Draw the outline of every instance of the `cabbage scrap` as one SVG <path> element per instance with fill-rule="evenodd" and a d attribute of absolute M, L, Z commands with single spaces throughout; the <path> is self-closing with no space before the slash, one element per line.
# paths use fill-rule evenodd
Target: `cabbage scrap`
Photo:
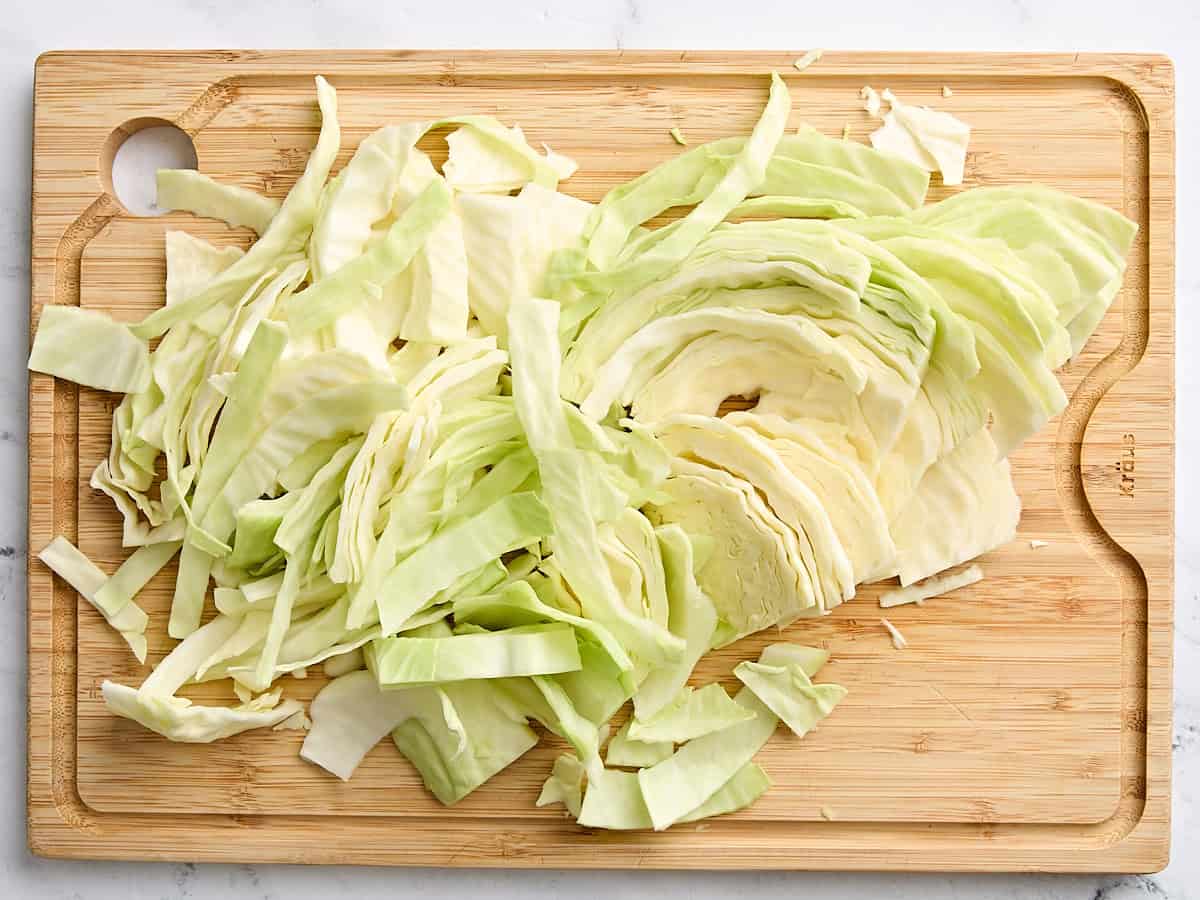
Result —
<path fill-rule="evenodd" d="M 39 552 L 38 558 L 60 577 L 67 581 L 80 595 L 97 609 L 113 629 L 117 631 L 128 644 L 140 663 L 145 663 L 147 648 L 145 633 L 149 618 L 142 609 L 130 599 L 121 602 L 111 596 L 105 605 L 96 598 L 109 580 L 89 559 L 64 537 L 59 536 Z"/>

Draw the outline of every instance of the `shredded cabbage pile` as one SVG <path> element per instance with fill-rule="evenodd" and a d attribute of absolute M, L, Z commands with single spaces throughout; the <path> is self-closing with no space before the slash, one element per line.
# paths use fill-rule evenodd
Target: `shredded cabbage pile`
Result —
<path fill-rule="evenodd" d="M 179 558 L 168 633 L 179 642 L 138 687 L 104 682 L 107 707 L 172 740 L 207 742 L 261 726 L 309 728 L 300 755 L 343 780 L 388 735 L 443 804 L 460 800 L 538 743 L 539 725 L 571 746 L 556 762 L 537 803 L 561 803 L 584 827 L 654 830 L 746 807 L 770 784 L 753 758 L 781 721 L 801 737 L 832 712 L 846 690 L 813 680 L 828 654 L 783 643 L 736 667 L 741 690 L 689 682 L 708 650 L 830 610 L 853 597 L 859 584 L 897 576 L 907 586 L 1012 539 L 1021 507 L 1004 457 L 1066 404 L 1054 370 L 1080 349 L 1119 290 L 1135 225 L 1107 208 L 1039 186 L 973 189 L 926 207 L 929 174 L 921 165 L 805 127 L 787 132 L 792 99 L 778 75 L 752 134 L 693 147 L 589 204 L 557 190 L 576 164 L 484 115 L 388 126 L 364 139 L 347 165 L 331 175 L 340 142 L 334 88 L 317 78 L 321 132 L 304 172 L 281 204 L 193 173 L 160 172 L 160 203 L 257 231 L 249 250 L 219 249 L 181 232 L 167 234 L 166 305 L 131 326 L 77 307 L 44 307 L 29 368 L 125 396 L 113 415 L 111 448 L 90 479 L 119 509 L 129 558 L 109 577 L 61 537 L 40 554 L 145 658 L 148 619 L 135 598 L 154 575 Z M 331 679 L 308 708 L 282 697 L 281 677 L 321 664 Z M 238 705 L 205 707 L 178 695 L 188 683 L 229 679 Z M 417 142 L 432 128 L 449 126 L 449 159 L 439 172 Z M 606 745 L 607 725 L 631 700 L 633 713 Z"/>

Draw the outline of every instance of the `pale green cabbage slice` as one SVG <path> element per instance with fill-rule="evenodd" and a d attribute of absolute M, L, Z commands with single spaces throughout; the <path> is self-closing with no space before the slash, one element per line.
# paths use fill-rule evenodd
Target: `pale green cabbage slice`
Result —
<path fill-rule="evenodd" d="M 546 148 L 545 157 L 537 158 L 536 152 L 529 149 L 523 134 L 519 128 L 505 129 L 497 123 L 477 117 L 463 117 L 465 122 L 488 122 L 487 128 L 474 124 L 456 130 L 447 135 L 448 157 L 443 169 L 448 183 L 457 191 L 465 193 L 491 193 L 504 194 L 522 188 L 535 179 L 546 183 L 539 186 L 553 188 L 556 184 L 550 183 L 550 172 L 554 182 L 568 178 L 578 168 L 573 161 Z"/>
<path fill-rule="evenodd" d="M 577 818 L 578 824 L 586 827 L 613 830 L 631 830 L 650 829 L 653 825 L 639 786 L 639 774 L 612 769 L 605 769 L 599 772 L 590 773 L 581 808 Z"/>
<path fill-rule="evenodd" d="M 880 608 L 889 608 L 911 603 L 922 604 L 925 600 L 945 594 L 976 583 L 983 579 L 983 570 L 977 565 L 972 565 L 959 572 L 930 578 L 918 584 L 913 584 L 886 592 L 880 596 L 879 602 Z"/>
<path fill-rule="evenodd" d="M 776 152 L 778 156 L 841 169 L 885 188 L 910 210 L 920 208 L 925 201 L 930 179 L 928 172 L 916 164 L 881 153 L 869 146 L 853 141 L 827 137 L 807 123 L 802 123 L 797 132 L 783 137 Z"/>
<path fill-rule="evenodd" d="M 609 270 L 579 276 L 593 290 L 622 286 L 626 288 L 648 284 L 665 274 L 684 259 L 707 234 L 711 231 L 763 181 L 773 154 L 783 134 L 791 107 L 791 98 L 786 86 L 776 73 L 772 73 L 771 87 L 767 103 L 749 138 L 710 190 L 667 236 L 633 259 Z M 595 235 L 588 244 L 588 256 L 594 263 L 612 255 L 604 247 L 597 252 Z"/>
<path fill-rule="evenodd" d="M 681 350 L 705 334 L 738 335 L 765 349 L 764 345 L 775 344 L 796 356 L 795 365 L 819 366 L 844 381 L 855 394 L 861 393 L 866 384 L 866 373 L 842 347 L 806 319 L 744 309 L 709 308 L 657 319 L 644 327 L 628 340 L 597 370 L 593 388 L 580 407 L 584 414 L 596 419 L 604 417 L 615 403 L 624 406 L 633 404 L 644 387 Z M 725 396 L 737 392 L 739 385 L 732 383 Z"/>
<path fill-rule="evenodd" d="M 170 696 L 145 696 L 133 688 L 106 680 L 100 685 L 107 708 L 115 714 L 128 718 L 173 741 L 203 743 L 219 740 L 247 730 L 275 726 L 304 710 L 296 700 L 279 701 L 278 690 L 272 696 L 277 705 L 259 708 L 246 704 L 231 708 L 196 705 L 185 698 Z"/>
<path fill-rule="evenodd" d="M 797 665 L 779 666 L 743 661 L 734 670 L 735 675 L 798 736 L 802 737 L 818 725 L 848 693 L 844 687 L 831 683 L 813 684 L 803 667 Z"/>
<path fill-rule="evenodd" d="M 610 767 L 644 767 L 653 765 L 671 756 L 674 751 L 674 744 L 669 740 L 639 740 L 630 737 L 630 728 L 633 723 L 632 719 L 622 726 L 611 739 L 605 752 L 605 766 Z"/>
<path fill-rule="evenodd" d="M 433 180 L 379 240 L 371 243 L 364 252 L 306 289 L 289 298 L 285 310 L 290 331 L 300 337 L 331 324 L 356 304 L 364 292 L 374 285 L 377 290 L 407 267 L 423 244 L 432 234 L 438 223 L 450 210 L 450 192 L 440 180 Z"/>
<path fill-rule="evenodd" d="M 116 616 L 175 555 L 183 544 L 180 540 L 144 545 L 130 555 L 96 592 L 92 601 L 107 616 Z"/>
<path fill-rule="evenodd" d="M 167 275 L 165 301 L 167 306 L 191 296 L 203 289 L 205 285 L 239 259 L 245 253 L 239 246 L 216 247 L 184 231 L 168 231 L 164 238 Z"/>
<path fill-rule="evenodd" d="M 799 548 L 813 577 L 813 586 L 821 610 L 828 610 L 854 595 L 855 583 L 849 558 L 836 533 L 828 512 L 811 489 L 790 472 L 768 442 L 755 434 L 736 427 L 723 419 L 689 415 L 665 419 L 657 428 L 658 438 L 673 452 L 744 478 L 763 493 L 766 503 L 780 520 L 793 530 L 799 539 Z"/>
<path fill-rule="evenodd" d="M 505 497 L 475 517 L 443 530 L 404 559 L 389 573 L 380 586 L 377 605 L 384 634 L 390 633 L 409 616 L 423 608 L 441 590 L 450 586 L 455 579 L 508 552 L 527 546 L 550 533 L 552 516 L 537 495 L 526 492 Z"/>
<path fill-rule="evenodd" d="M 503 586 L 496 594 L 472 595 L 468 593 L 453 601 L 453 611 L 456 622 L 470 622 L 493 630 L 535 623 L 540 621 L 563 622 L 573 627 L 580 638 L 594 644 L 609 658 L 630 691 L 635 687 L 628 675 L 633 669 L 633 663 L 625 650 L 608 629 L 598 623 L 551 606 L 542 601 L 528 582 L 519 580 Z"/>
<path fill-rule="evenodd" d="M 789 470 L 814 491 L 829 514 L 833 527 L 849 556 L 856 583 L 875 581 L 890 574 L 895 562 L 896 547 L 889 530 L 889 523 L 872 482 L 854 461 L 835 451 L 820 436 L 816 429 L 801 421 L 788 421 L 778 416 L 734 412 L 725 417 L 727 422 L 757 433 L 769 444 Z"/>
<path fill-rule="evenodd" d="M 750 762 L 746 764 L 706 801 L 695 809 L 677 820 L 681 823 L 691 822 L 737 811 L 750 805 L 770 787 L 771 782 L 765 771 L 755 763 Z"/>
<path fill-rule="evenodd" d="M 599 780 L 589 779 L 582 806 L 577 816 L 580 826 L 616 830 L 648 830 L 654 826 L 642 794 L 638 774 L 606 769 Z M 763 769 L 753 763 L 747 763 L 703 803 L 677 819 L 679 823 L 691 822 L 736 811 L 753 803 L 771 784 Z"/>
<path fill-rule="evenodd" d="M 511 628 L 494 632 L 465 633 L 443 638 L 427 638 L 400 636 L 381 639 L 374 643 L 378 681 L 385 688 L 479 679 L 488 679 L 551 674 L 579 669 L 581 665 L 574 630 L 564 623 L 549 623 Z"/>
<path fill-rule="evenodd" d="M 760 654 L 759 663 L 771 666 L 798 666 L 811 678 L 823 668 L 830 656 L 828 650 L 792 643 L 779 643 L 766 646 Z"/>
<path fill-rule="evenodd" d="M 1126 267 L 1125 261 L 1138 225 L 1105 206 L 1039 185 L 1010 187 L 977 188 L 913 213 L 913 221 L 934 226 L 959 237 L 998 238 L 1028 266 L 1028 276 L 1042 286 L 1057 305 L 1060 321 L 1070 333 L 1072 354 L 1078 353 L 1119 290 Z"/>
<path fill-rule="evenodd" d="M 685 687 L 675 699 L 663 707 L 650 719 L 633 719 L 628 735 L 631 739 L 646 742 L 669 742 L 678 744 L 737 725 L 753 718 L 753 713 L 732 700 L 721 685 L 713 683 L 698 689 Z"/>
<path fill-rule="evenodd" d="M 941 171 L 943 185 L 952 186 L 962 184 L 970 130 L 969 126 L 948 113 L 921 106 L 902 103 L 886 88 L 881 96 L 889 105 L 889 110 L 883 117 L 884 125 L 870 135 L 872 146 L 881 151 L 915 163 L 929 171 Z"/>
<path fill-rule="evenodd" d="M 147 650 L 145 634 L 148 618 L 144 611 L 131 600 L 119 605 L 113 613 L 108 612 L 95 598 L 109 578 L 80 551 L 64 537 L 57 536 L 39 552 L 38 558 L 60 577 L 69 583 L 79 594 L 99 611 L 111 627 L 117 631 L 128 644 L 140 663 L 144 663 Z"/>
<path fill-rule="evenodd" d="M 535 675 L 527 679 L 537 693 L 536 713 L 529 707 L 519 703 L 524 713 L 536 718 L 546 727 L 566 740 L 572 747 L 587 769 L 590 776 L 602 770 L 603 766 L 599 754 L 601 739 L 601 725 L 585 716 L 575 705 L 572 699 L 557 677 Z M 512 684 L 514 680 L 507 680 L 505 684 Z"/>
<path fill-rule="evenodd" d="M 433 686 L 382 692 L 373 674 L 367 671 L 354 671 L 333 680 L 320 691 L 308 709 L 312 723 L 300 751 L 301 757 L 323 768 L 343 780 L 348 780 L 367 753 L 396 727 L 410 718 L 429 723 L 434 727 L 449 727 L 457 729 L 457 714 L 445 690 Z"/>
<path fill-rule="evenodd" d="M 516 196 L 485 194 L 461 194 L 456 197 L 456 205 L 461 218 L 467 256 L 470 309 L 486 331 L 497 336 L 503 346 L 507 344 L 507 312 L 514 299 L 541 295 L 554 252 L 576 245 L 593 204 L 530 183 Z"/>
<path fill-rule="evenodd" d="M 554 762 L 551 774 L 544 783 L 535 805 L 540 807 L 560 802 L 573 817 L 578 818 L 581 810 L 584 778 L 586 769 L 573 754 L 561 754 Z"/>
<path fill-rule="evenodd" d="M 72 306 L 48 305 L 43 307 L 28 364 L 30 370 L 51 375 L 103 390 L 133 393 L 144 391 L 152 380 L 148 347 L 124 325 L 99 312 Z"/>
<path fill-rule="evenodd" d="M 199 216 L 219 219 L 231 225 L 248 227 L 260 235 L 264 234 L 280 208 L 280 202 L 239 186 L 223 184 L 193 169 L 159 169 L 156 174 L 156 206 L 163 210 L 184 210 Z"/>
<path fill-rule="evenodd" d="M 705 735 L 683 745 L 669 758 L 637 773 L 637 782 L 654 830 L 664 830 L 706 802 L 746 765 L 771 736 L 778 722 L 776 715 L 749 691 L 743 688 L 733 700 L 752 713 L 752 718 L 734 727 Z"/>
<path fill-rule="evenodd" d="M 392 738 L 397 748 L 418 770 L 426 787 L 444 805 L 453 805 L 512 763 L 537 743 L 539 737 L 527 724 L 524 715 L 500 693 L 485 683 L 463 682 L 445 686 L 444 691 L 456 720 L 439 721 L 434 718 L 409 718 L 392 730 Z"/>
<path fill-rule="evenodd" d="M 362 140 L 351 159 L 327 188 L 314 222 L 309 253 L 315 275 L 319 278 L 332 274 L 362 254 L 372 237 L 372 226 L 389 216 L 396 189 L 415 150 L 415 144 L 428 127 L 420 122 L 388 126 L 377 130 Z"/>

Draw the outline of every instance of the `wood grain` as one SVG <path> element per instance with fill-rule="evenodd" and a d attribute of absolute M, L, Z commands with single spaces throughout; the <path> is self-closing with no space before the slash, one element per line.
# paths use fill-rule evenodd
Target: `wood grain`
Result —
<path fill-rule="evenodd" d="M 377 747 L 348 785 L 300 761 L 298 732 L 255 733 L 210 746 L 173 745 L 105 712 L 98 687 L 106 676 L 135 684 L 146 674 L 94 612 L 35 560 L 30 562 L 29 835 L 35 853 L 68 857 L 513 866 L 1151 871 L 1166 864 L 1169 829 L 1173 491 L 1173 72 L 1162 56 L 830 53 L 802 74 L 780 53 L 234 52 L 54 52 L 38 59 L 35 94 L 33 322 L 46 303 L 80 304 L 134 320 L 163 301 L 163 232 L 181 228 L 218 243 L 247 243 L 250 234 L 182 215 L 138 219 L 121 210 L 103 167 L 120 135 L 146 117 L 171 121 L 193 134 L 203 172 L 281 197 L 301 170 L 318 128 L 310 76 L 320 71 L 339 89 L 344 163 L 358 140 L 379 124 L 457 112 L 490 112 L 579 161 L 581 170 L 564 187 L 587 200 L 678 151 L 667 131 L 678 125 L 692 143 L 747 130 L 765 100 L 765 72 L 780 70 L 795 94 L 794 121 L 863 139 L 871 126 L 856 97 L 864 82 L 951 111 L 974 126 L 965 185 L 1041 181 L 1118 208 L 1141 225 L 1124 289 L 1092 341 L 1061 373 L 1071 405 L 1012 458 L 1024 508 L 1019 539 L 982 559 L 986 580 L 945 600 L 889 611 L 911 643 L 904 652 L 892 650 L 871 588 L 822 621 L 797 624 L 785 637 L 825 645 L 834 653 L 827 675 L 851 689 L 835 717 L 801 743 L 778 734 L 759 756 L 775 785 L 753 808 L 710 824 L 661 834 L 593 834 L 531 804 L 558 748 L 549 740 L 461 804 L 444 810 L 422 790 L 415 773 L 388 744 Z M 86 479 L 108 445 L 113 397 L 33 374 L 30 389 L 30 548 L 64 533 L 109 571 L 122 559 L 117 515 Z M 173 572 L 163 572 L 144 594 L 152 618 L 151 663 L 169 650 L 164 624 Z M 699 675 L 729 681 L 732 666 L 778 636 L 769 633 L 711 655 Z M 321 686 L 316 677 L 285 680 L 285 694 L 307 699 Z M 228 689 L 218 684 L 190 695 L 220 699 Z"/>

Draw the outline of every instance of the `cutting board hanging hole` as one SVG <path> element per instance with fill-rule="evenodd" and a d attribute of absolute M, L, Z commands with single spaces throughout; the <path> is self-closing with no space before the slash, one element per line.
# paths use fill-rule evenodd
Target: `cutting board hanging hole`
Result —
<path fill-rule="evenodd" d="M 156 172 L 163 168 L 197 169 L 198 161 L 195 146 L 190 136 L 176 125 L 160 118 L 140 118 L 128 121 L 113 131 L 102 148 L 99 173 L 104 188 L 113 195 L 126 211 L 135 216 L 158 216 L 170 211 L 156 207 Z"/>

